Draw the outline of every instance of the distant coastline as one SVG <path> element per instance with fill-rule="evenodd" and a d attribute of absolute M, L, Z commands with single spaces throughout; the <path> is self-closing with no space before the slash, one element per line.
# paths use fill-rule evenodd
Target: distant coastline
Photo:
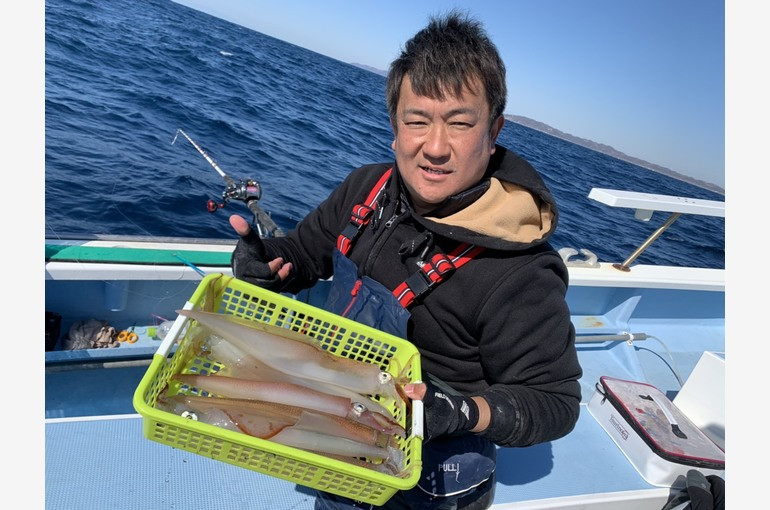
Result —
<path fill-rule="evenodd" d="M 720 194 L 725 195 L 724 187 L 682 174 L 667 168 L 625 154 L 608 145 L 599 143 L 563 132 L 544 123 L 523 116 L 506 114 L 504 116 L 507 120 L 541 132 L 616 158 L 665 175 Z M 350 63 L 355 66 L 382 76 L 386 76 L 388 72 L 362 64 Z"/>
<path fill-rule="evenodd" d="M 610 146 L 572 135 L 558 130 L 544 123 L 523 116 L 511 115 L 507 114 L 503 116 L 508 120 L 541 132 L 576 144 L 636 165 L 668 176 L 723 195 L 725 194 L 725 190 L 720 186 L 688 176 L 682 174 L 665 167 L 648 162 L 625 154 L 617 150 Z"/>

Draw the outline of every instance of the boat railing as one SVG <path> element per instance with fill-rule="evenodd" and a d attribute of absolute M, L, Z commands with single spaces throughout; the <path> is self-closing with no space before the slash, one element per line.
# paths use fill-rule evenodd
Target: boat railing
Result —
<path fill-rule="evenodd" d="M 718 201 L 675 196 L 645 193 L 603 188 L 592 188 L 587 197 L 611 207 L 621 207 L 635 209 L 635 218 L 640 221 L 649 222 L 656 211 L 671 213 L 661 226 L 656 229 L 638 248 L 621 263 L 612 264 L 614 268 L 626 272 L 631 271 L 630 264 L 656 240 L 683 214 L 688 214 L 721 217 L 725 217 L 725 201 Z"/>

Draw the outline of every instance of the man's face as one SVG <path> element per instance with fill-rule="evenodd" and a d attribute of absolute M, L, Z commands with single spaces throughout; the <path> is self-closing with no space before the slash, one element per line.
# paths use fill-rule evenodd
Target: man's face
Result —
<path fill-rule="evenodd" d="M 505 121 L 502 116 L 495 120 L 490 131 L 490 112 L 483 90 L 478 83 L 471 89 L 464 87 L 460 98 L 447 93 L 442 101 L 415 94 L 407 75 L 401 85 L 396 117 L 393 121 L 395 138 L 392 145 L 400 172 L 418 213 L 425 214 L 451 196 L 467 189 L 477 183 L 485 173 L 490 157 L 495 152 L 495 141 Z"/>

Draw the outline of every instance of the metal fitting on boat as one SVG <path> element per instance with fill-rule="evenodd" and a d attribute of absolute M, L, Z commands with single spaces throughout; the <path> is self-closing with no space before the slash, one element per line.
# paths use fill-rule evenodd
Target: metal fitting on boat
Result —
<path fill-rule="evenodd" d="M 570 257 L 578 254 L 578 250 L 570 247 L 565 247 L 558 250 L 558 252 L 567 267 L 585 267 L 594 268 L 599 267 L 598 259 L 597 255 L 587 249 L 580 249 L 579 252 L 585 258 L 582 260 L 570 260 Z"/>

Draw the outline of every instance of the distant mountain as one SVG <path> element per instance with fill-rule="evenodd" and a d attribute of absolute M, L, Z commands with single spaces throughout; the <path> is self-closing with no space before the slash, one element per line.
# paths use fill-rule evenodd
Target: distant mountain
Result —
<path fill-rule="evenodd" d="M 351 63 L 351 65 L 374 73 L 383 76 L 387 76 L 387 71 L 379 69 L 369 66 L 363 64 L 355 63 Z"/>
<path fill-rule="evenodd" d="M 724 195 L 725 191 L 722 187 L 676 172 L 672 170 L 625 154 L 609 146 L 563 132 L 544 123 L 522 116 L 507 114 L 503 116 L 508 120 L 544 133 L 576 144 L 616 158 L 671 177 L 720 194 Z M 387 76 L 387 71 L 357 63 L 350 64 L 382 76 Z"/>
<path fill-rule="evenodd" d="M 544 123 L 523 116 L 511 115 L 504 115 L 506 119 L 519 124 L 590 149 L 668 176 L 723 195 L 725 194 L 725 190 L 720 186 L 687 176 L 669 169 L 625 154 L 617 150 L 610 146 L 572 135 L 558 130 Z"/>

